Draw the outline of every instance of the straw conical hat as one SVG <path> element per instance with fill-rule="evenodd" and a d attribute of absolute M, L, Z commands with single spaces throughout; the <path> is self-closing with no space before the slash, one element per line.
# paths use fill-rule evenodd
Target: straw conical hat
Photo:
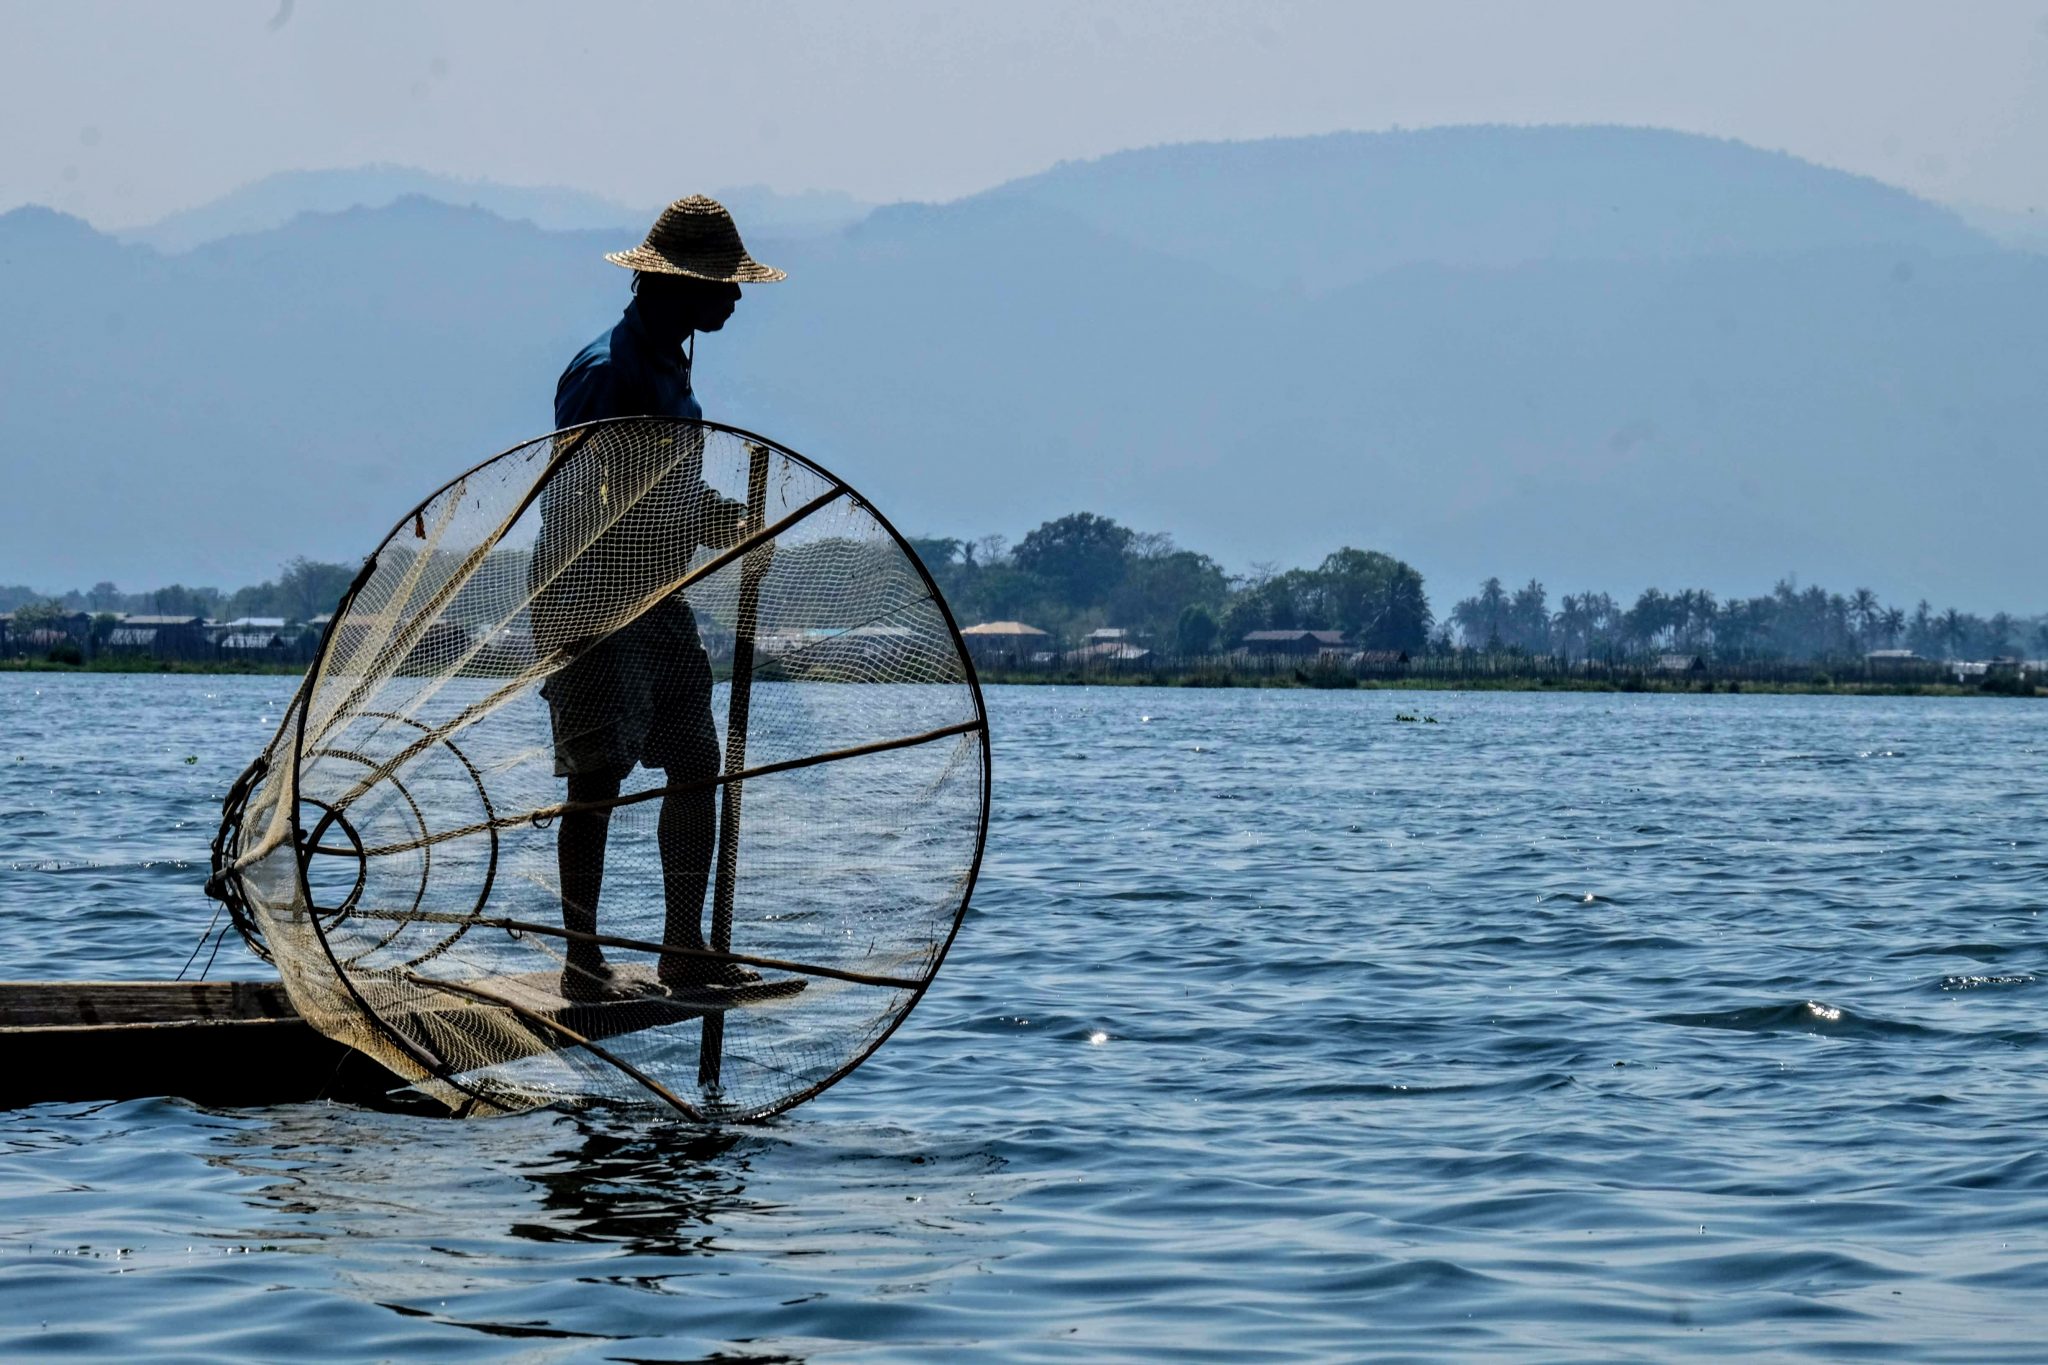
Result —
<path fill-rule="evenodd" d="M 786 278 L 785 271 L 758 263 L 747 253 L 730 213 L 718 202 L 700 194 L 672 202 L 661 214 L 642 245 L 631 250 L 606 254 L 605 260 L 628 269 L 686 276 L 715 282 L 746 283 L 776 282 Z"/>

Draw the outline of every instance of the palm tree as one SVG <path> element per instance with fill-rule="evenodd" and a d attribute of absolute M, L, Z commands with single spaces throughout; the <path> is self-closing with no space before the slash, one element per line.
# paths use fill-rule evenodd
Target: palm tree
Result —
<path fill-rule="evenodd" d="M 1869 649 L 1873 626 L 1882 616 L 1882 609 L 1876 594 L 1866 586 L 1855 589 L 1849 600 L 1849 613 L 1855 625 L 1857 639 L 1862 648 Z"/>
<path fill-rule="evenodd" d="M 1547 608 L 1547 593 L 1543 584 L 1532 578 L 1529 583 L 1515 593 L 1507 610 L 1508 625 L 1512 637 L 1509 642 L 1533 653 L 1546 653 L 1551 645 L 1550 615 Z"/>
<path fill-rule="evenodd" d="M 1732 599 L 1721 606 L 1713 624 L 1717 659 L 1730 660 L 1751 656 L 1756 650 L 1757 624 L 1769 599 L 1758 598 L 1750 600 Z"/>
<path fill-rule="evenodd" d="M 1503 643 L 1503 631 L 1510 598 L 1498 577 L 1490 577 L 1484 582 L 1478 595 L 1458 602 L 1452 609 L 1451 618 L 1458 628 L 1467 648 L 1483 647 L 1490 651 L 1499 650 Z"/>
<path fill-rule="evenodd" d="M 1924 598 L 1918 602 L 1911 618 L 1909 639 L 1915 649 L 1930 654 L 1934 653 L 1939 638 L 1930 603 Z"/>
<path fill-rule="evenodd" d="M 1901 608 L 1895 606 L 1884 610 L 1881 619 L 1881 630 L 1885 648 L 1894 648 L 1905 629 L 1907 621 L 1906 612 Z"/>
<path fill-rule="evenodd" d="M 1853 641 L 1850 621 L 1850 602 L 1839 593 L 1825 595 L 1822 619 L 1822 642 L 1816 652 L 1823 657 L 1832 657 L 1853 652 Z"/>
<path fill-rule="evenodd" d="M 1479 601 L 1489 649 L 1498 649 L 1501 643 L 1502 627 L 1505 622 L 1509 598 L 1499 578 L 1490 576 L 1482 586 Z"/>
<path fill-rule="evenodd" d="M 1988 653 L 1994 657 L 2002 657 L 2012 653 L 2012 639 L 2015 623 L 2014 619 L 2009 613 L 2001 611 L 1993 615 L 1988 621 Z"/>
<path fill-rule="evenodd" d="M 1647 652 L 1657 647 L 1664 633 L 1677 623 L 1675 600 L 1654 587 L 1644 590 L 1635 603 L 1625 614 L 1624 629 L 1630 643 Z"/>
<path fill-rule="evenodd" d="M 1938 632 L 1945 645 L 1947 657 L 1953 660 L 1960 651 L 1960 646 L 1966 631 L 1966 626 L 1961 613 L 1955 608 L 1951 607 L 1942 613 L 1938 619 Z"/>
<path fill-rule="evenodd" d="M 1712 644 L 1714 626 L 1718 612 L 1718 604 L 1714 594 L 1709 589 L 1689 589 L 1680 594 L 1678 600 L 1684 622 L 1683 629 L 1687 649 L 1703 649 Z"/>
<path fill-rule="evenodd" d="M 1583 657 L 1589 652 L 1590 637 L 1589 616 L 1582 598 L 1577 595 L 1567 594 L 1562 597 L 1560 608 L 1554 622 L 1554 635 L 1558 649 L 1568 662 L 1575 653 Z"/>

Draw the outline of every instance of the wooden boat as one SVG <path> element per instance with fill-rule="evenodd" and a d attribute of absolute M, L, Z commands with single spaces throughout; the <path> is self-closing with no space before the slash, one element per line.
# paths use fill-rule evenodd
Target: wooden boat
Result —
<path fill-rule="evenodd" d="M 375 1105 L 403 1082 L 374 1061 L 322 1035 L 297 1014 L 277 981 L 167 982 L 66 981 L 62 982 L 0 982 L 0 1108 L 52 1101 L 113 1100 L 169 1095 L 221 1106 L 268 1105 L 326 1098 Z"/>
<path fill-rule="evenodd" d="M 54 1101 L 109 1101 L 169 1095 L 226 1108 L 330 1100 L 381 1108 L 437 1113 L 447 1111 L 372 1059 L 320 1033 L 296 1013 L 279 981 L 156 982 L 71 981 L 67 982 L 0 982 L 0 1109 Z M 582 1038 L 596 1040 L 790 998 L 807 984 L 795 978 L 691 995 L 593 1002 L 564 1000 L 551 973 L 476 981 L 461 1002 L 472 1009 L 483 992 L 530 1016 L 555 1021 Z"/>

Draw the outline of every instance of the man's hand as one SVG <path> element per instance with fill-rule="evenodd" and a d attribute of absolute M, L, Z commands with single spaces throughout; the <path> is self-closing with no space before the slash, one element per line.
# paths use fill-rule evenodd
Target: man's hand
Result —
<path fill-rule="evenodd" d="M 715 548 L 723 550 L 739 545 L 762 528 L 751 519 L 744 504 L 722 500 L 719 510 L 719 520 L 722 524 L 721 536 Z M 754 576 L 765 574 L 774 556 L 774 540 L 768 539 L 749 549 L 744 562 L 744 570 Z"/>
<path fill-rule="evenodd" d="M 745 504 L 706 491 L 706 503 L 702 506 L 700 542 L 713 550 L 723 551 L 737 544 L 752 532 Z"/>

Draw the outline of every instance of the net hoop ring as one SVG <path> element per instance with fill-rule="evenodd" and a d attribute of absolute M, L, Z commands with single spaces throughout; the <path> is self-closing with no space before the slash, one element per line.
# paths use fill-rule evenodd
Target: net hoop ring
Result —
<path fill-rule="evenodd" d="M 232 783 L 222 802 L 222 820 L 211 846 L 210 875 L 204 891 L 224 904 L 233 926 L 259 960 L 272 964 L 274 957 L 249 906 L 237 864 L 242 848 L 248 799 L 269 769 L 268 755 L 259 755 Z"/>
<path fill-rule="evenodd" d="M 457 759 L 466 774 L 487 822 L 495 822 L 496 811 L 477 766 L 454 741 L 443 738 L 437 746 Z M 481 915 L 496 882 L 501 848 L 496 823 L 487 823 L 488 855 L 472 913 Z M 380 773 L 377 782 L 388 782 L 404 802 L 421 837 L 428 833 L 425 815 L 414 796 L 396 773 Z M 447 951 L 475 926 L 459 922 L 451 933 L 402 965 L 417 966 Z M 423 904 L 431 881 L 433 844 L 422 839 L 422 863 L 410 910 L 417 913 Z M 392 927 L 382 938 L 346 958 L 344 964 L 352 967 L 405 932 L 411 922 L 402 915 L 393 918 Z M 314 751 L 313 757 L 329 757 L 359 764 L 376 772 L 379 765 L 369 756 L 330 746 Z M 385 711 L 367 711 L 360 713 L 367 718 L 395 721 L 429 733 L 431 729 L 416 719 Z M 359 876 L 355 895 L 359 896 L 367 880 L 368 852 L 352 829 L 348 832 L 364 870 Z M 317 825 L 303 856 L 329 851 L 318 846 L 322 827 Z M 308 803 L 319 806 L 337 820 L 345 818 L 325 805 L 307 797 Z M 339 924 L 348 916 L 344 913 L 328 916 L 327 922 Z"/>
<path fill-rule="evenodd" d="M 302 869 L 306 869 L 315 855 L 354 859 L 355 882 L 338 904 L 333 906 L 320 906 L 308 899 L 308 913 L 317 920 L 325 919 L 337 922 L 347 917 L 358 901 L 368 882 L 366 849 L 359 832 L 340 810 L 316 798 L 305 798 L 305 804 L 321 811 L 321 817 L 298 847 L 298 856 Z M 348 843 L 346 848 L 323 846 L 319 842 L 331 829 L 338 829 Z M 310 869 L 301 874 L 310 883 Z"/>

